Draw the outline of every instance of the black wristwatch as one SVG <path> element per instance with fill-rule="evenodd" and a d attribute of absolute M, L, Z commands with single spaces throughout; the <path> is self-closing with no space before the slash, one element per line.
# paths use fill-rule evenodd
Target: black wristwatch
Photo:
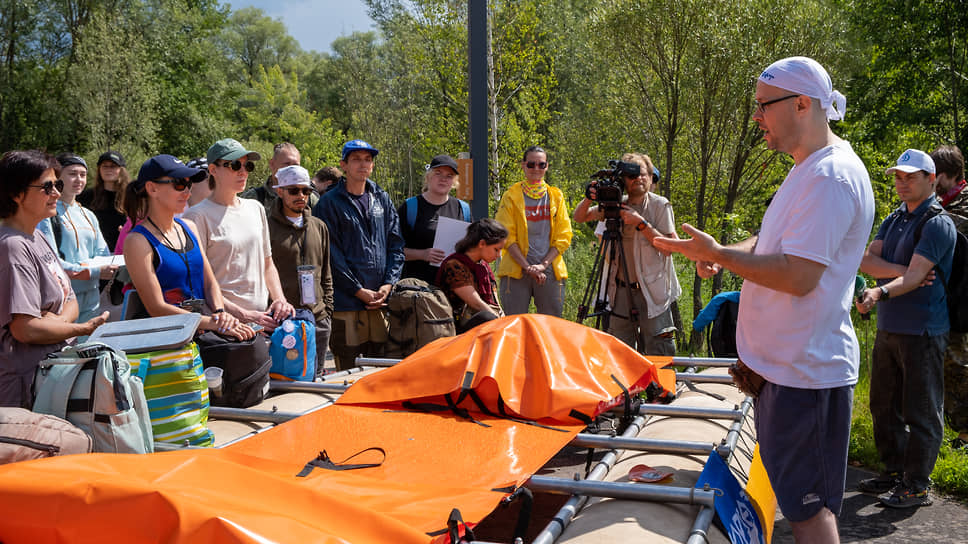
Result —
<path fill-rule="evenodd" d="M 891 297 L 890 296 L 889 290 L 885 287 L 887 286 L 881 285 L 883 286 L 879 286 L 881 293 L 879 300 L 887 300 Z"/>

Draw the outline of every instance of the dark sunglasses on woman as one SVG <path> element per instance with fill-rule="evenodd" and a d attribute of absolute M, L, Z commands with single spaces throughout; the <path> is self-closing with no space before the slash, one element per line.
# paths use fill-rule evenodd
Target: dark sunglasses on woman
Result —
<path fill-rule="evenodd" d="M 48 195 L 52 195 L 56 187 L 57 192 L 62 193 L 64 188 L 64 184 L 63 180 L 58 179 L 54 181 L 48 181 L 42 184 L 33 184 L 28 187 L 33 187 L 40 188 L 44 193 Z"/>
<path fill-rule="evenodd" d="M 181 192 L 188 189 L 192 186 L 192 182 L 187 179 L 182 178 L 180 179 L 156 180 L 151 180 L 155 183 L 162 184 L 171 184 L 176 191 Z"/>
<path fill-rule="evenodd" d="M 236 159 L 236 160 L 229 162 L 225 161 L 218 163 L 218 166 L 229 168 L 236 172 L 240 170 L 244 167 L 247 172 L 252 172 L 256 165 L 252 162 L 247 162 L 243 164 L 240 160 Z"/>
<path fill-rule="evenodd" d="M 544 161 L 536 162 L 532 161 L 528 161 L 526 164 L 527 168 L 532 169 L 536 168 L 541 169 L 546 169 L 548 165 L 548 163 Z"/>
<path fill-rule="evenodd" d="M 308 196 L 312 193 L 312 189 L 308 187 L 301 187 L 303 188 L 295 187 L 286 187 L 285 189 L 290 196 L 296 196 L 300 194 L 305 195 L 303 196 Z"/>

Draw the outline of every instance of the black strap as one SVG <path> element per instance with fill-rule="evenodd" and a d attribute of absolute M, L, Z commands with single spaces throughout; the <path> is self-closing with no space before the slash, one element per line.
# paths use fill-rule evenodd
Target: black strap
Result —
<path fill-rule="evenodd" d="M 66 260 L 66 257 L 64 253 L 61 249 L 61 245 L 63 234 L 63 226 L 59 214 L 56 214 L 50 218 L 50 223 L 55 242 L 56 250 L 62 260 Z"/>
<path fill-rule="evenodd" d="M 306 477 L 316 468 L 320 468 L 339 471 L 379 467 L 386 459 L 386 451 L 379 447 L 370 447 L 356 453 L 338 463 L 333 461 L 325 450 L 321 451 L 316 458 L 308 462 L 300 472 L 295 476 L 300 477 Z M 383 455 L 383 459 L 378 463 L 368 463 L 346 464 L 346 462 L 368 451 L 378 451 Z"/>
<path fill-rule="evenodd" d="M 513 535 L 513 539 L 519 539 L 524 542 L 530 522 L 534 500 L 532 491 L 525 487 L 519 487 L 510 495 L 504 498 L 501 502 L 502 507 L 507 507 L 516 500 L 521 499 L 521 506 Z"/>
<path fill-rule="evenodd" d="M 505 404 L 502 397 L 498 395 L 498 408 L 500 415 L 494 414 L 483 402 L 477 394 L 475 390 L 467 388 L 462 390 L 461 395 L 458 399 L 457 403 L 459 404 L 465 396 L 469 396 L 482 412 L 489 416 L 508 420 L 559 432 L 567 432 L 566 430 L 542 424 L 535 421 L 512 416 L 507 413 L 505 409 Z"/>
<path fill-rule="evenodd" d="M 477 540 L 473 532 L 463 521 L 459 509 L 454 508 L 448 517 L 447 524 L 451 544 L 457 544 L 463 541 L 460 534 L 460 527 L 463 526 L 464 530 L 464 536 L 471 541 Z"/>
<path fill-rule="evenodd" d="M 589 416 L 574 409 L 569 412 L 569 417 L 577 420 L 586 425 L 593 423 L 593 419 Z"/>

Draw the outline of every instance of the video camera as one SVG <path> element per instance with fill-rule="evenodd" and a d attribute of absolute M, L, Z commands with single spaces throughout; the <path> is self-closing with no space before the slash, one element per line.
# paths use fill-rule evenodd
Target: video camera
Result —
<path fill-rule="evenodd" d="M 607 219 L 618 217 L 623 193 L 625 186 L 625 177 L 638 177 L 640 173 L 640 165 L 636 163 L 614 160 L 608 160 L 609 168 L 600 170 L 591 176 L 592 180 L 586 187 L 586 196 L 597 203 Z M 593 197 L 591 192 L 592 188 L 596 189 Z"/>

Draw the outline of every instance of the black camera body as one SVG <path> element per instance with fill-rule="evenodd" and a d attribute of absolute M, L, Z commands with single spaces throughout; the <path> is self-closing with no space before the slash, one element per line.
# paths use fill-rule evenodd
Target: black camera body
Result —
<path fill-rule="evenodd" d="M 586 196 L 597 203 L 607 219 L 618 218 L 625 185 L 625 177 L 639 177 L 641 169 L 639 164 L 617 160 L 609 160 L 609 168 L 600 170 L 591 176 L 592 180 L 586 187 Z M 593 199 L 590 190 L 594 186 L 595 194 Z"/>

